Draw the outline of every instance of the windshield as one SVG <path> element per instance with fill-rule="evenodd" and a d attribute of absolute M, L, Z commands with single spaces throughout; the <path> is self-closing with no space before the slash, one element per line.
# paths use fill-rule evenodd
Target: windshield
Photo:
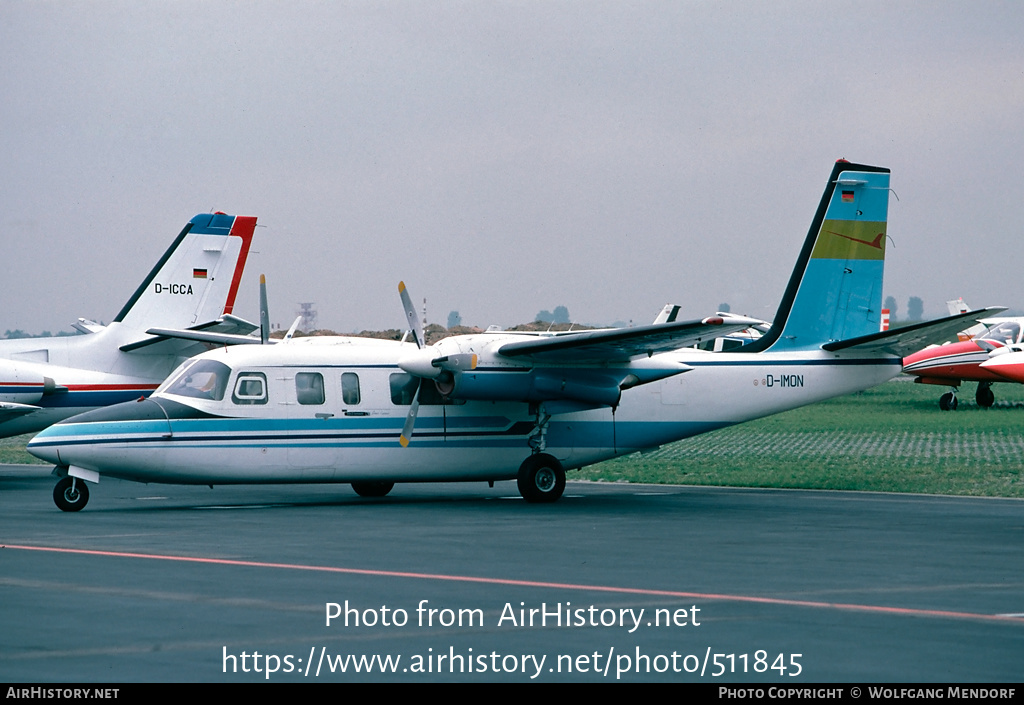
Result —
<path fill-rule="evenodd" d="M 169 378 L 157 389 L 155 393 L 164 393 L 196 398 L 222 401 L 230 373 L 230 368 L 222 363 L 212 360 L 196 360 L 187 363 L 181 367 L 179 372 Z"/>
<path fill-rule="evenodd" d="M 1019 341 L 1021 328 L 1019 324 L 1014 322 L 1003 322 L 983 334 L 979 339 L 991 341 L 1003 344 L 1011 344 Z"/>

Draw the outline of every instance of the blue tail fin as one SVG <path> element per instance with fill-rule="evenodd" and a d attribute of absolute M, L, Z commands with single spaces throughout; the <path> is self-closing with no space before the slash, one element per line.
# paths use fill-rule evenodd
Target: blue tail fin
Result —
<path fill-rule="evenodd" d="M 880 324 L 889 186 L 889 169 L 856 164 L 840 160 L 835 164 L 771 329 L 763 338 L 745 347 L 744 351 L 816 349 L 826 343 L 878 332 Z"/>

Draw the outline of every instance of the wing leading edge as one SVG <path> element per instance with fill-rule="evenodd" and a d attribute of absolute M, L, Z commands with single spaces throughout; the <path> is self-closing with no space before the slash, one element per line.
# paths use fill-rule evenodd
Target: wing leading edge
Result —
<path fill-rule="evenodd" d="M 929 345 L 944 342 L 956 337 L 956 333 L 969 327 L 973 323 L 1006 310 L 1006 307 L 991 307 L 873 334 L 825 344 L 822 348 L 828 351 L 854 351 L 872 353 L 886 353 L 903 357 L 918 351 Z"/>
<path fill-rule="evenodd" d="M 499 347 L 497 351 L 502 356 L 544 363 L 601 363 L 626 362 L 634 358 L 680 349 L 751 327 L 763 322 L 756 319 L 734 316 L 715 316 L 699 320 L 656 324 L 627 328 L 573 332 L 508 343 Z"/>

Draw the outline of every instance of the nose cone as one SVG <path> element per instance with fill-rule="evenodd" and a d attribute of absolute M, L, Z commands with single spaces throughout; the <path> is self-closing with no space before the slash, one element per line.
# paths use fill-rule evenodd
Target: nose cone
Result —
<path fill-rule="evenodd" d="M 1020 352 L 1015 352 L 991 357 L 990 359 L 980 364 L 982 368 L 997 375 L 1002 378 L 1012 381 L 1024 383 L 1024 353 Z"/>
<path fill-rule="evenodd" d="M 168 399 L 151 397 L 100 408 L 77 415 L 44 429 L 28 443 L 27 450 L 36 457 L 60 465 L 77 465 L 98 469 L 119 452 L 115 447 L 125 434 L 133 434 L 134 438 L 164 439 L 170 435 L 172 422 L 179 419 L 201 418 L 210 415 Z"/>
<path fill-rule="evenodd" d="M 51 426 L 41 432 L 31 439 L 27 445 L 27 451 L 36 457 L 48 462 L 52 462 L 56 465 L 60 465 L 61 461 L 58 454 L 58 445 L 51 445 L 54 435 L 48 433 L 55 427 Z"/>

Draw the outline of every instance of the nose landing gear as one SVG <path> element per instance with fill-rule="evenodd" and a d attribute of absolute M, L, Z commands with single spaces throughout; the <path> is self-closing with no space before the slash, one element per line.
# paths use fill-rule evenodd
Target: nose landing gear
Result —
<path fill-rule="evenodd" d="M 84 480 L 71 476 L 67 476 L 59 480 L 54 488 L 53 497 L 57 507 L 66 512 L 74 512 L 79 511 L 87 504 L 89 497 L 88 488 Z"/>

